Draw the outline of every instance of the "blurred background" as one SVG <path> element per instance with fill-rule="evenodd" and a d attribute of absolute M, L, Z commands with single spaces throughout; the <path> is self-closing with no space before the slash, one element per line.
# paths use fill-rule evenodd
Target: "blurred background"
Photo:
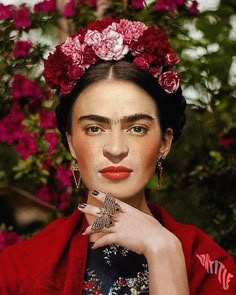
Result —
<path fill-rule="evenodd" d="M 43 61 L 56 44 L 63 42 L 65 38 L 91 21 L 108 16 L 120 16 L 142 21 L 148 25 L 156 25 L 168 33 L 172 46 L 180 57 L 181 61 L 176 68 L 181 73 L 182 87 L 188 104 L 186 125 L 179 141 L 173 145 L 171 152 L 164 164 L 164 177 L 161 188 L 157 188 L 157 180 L 155 175 L 149 184 L 149 198 L 165 207 L 176 220 L 197 225 L 205 231 L 225 249 L 236 257 L 236 191 L 235 187 L 236 173 L 236 50 L 236 5 L 234 0 L 204 0 L 199 1 L 181 0 L 132 1 L 84 0 L 50 0 L 25 2 L 24 1 L 0 1 L 0 228 L 0 251 L 10 245 L 28 238 L 39 231 L 54 219 L 71 213 L 82 199 L 85 191 L 84 187 L 76 191 L 73 182 L 71 171 L 71 157 L 61 144 L 55 121 L 54 111 L 57 101 L 55 94 L 48 89 L 42 76 Z"/>

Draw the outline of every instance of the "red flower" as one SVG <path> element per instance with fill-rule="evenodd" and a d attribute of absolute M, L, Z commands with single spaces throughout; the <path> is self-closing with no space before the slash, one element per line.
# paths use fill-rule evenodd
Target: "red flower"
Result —
<path fill-rule="evenodd" d="M 126 286 L 127 285 L 127 281 L 124 279 L 120 279 L 116 282 L 121 286 Z"/>
<path fill-rule="evenodd" d="M 41 186 L 39 190 L 38 190 L 36 194 L 39 199 L 45 202 L 49 202 L 55 199 L 55 194 L 51 193 L 48 186 L 45 184 Z M 46 208 L 45 205 L 44 208 Z"/>
<path fill-rule="evenodd" d="M 114 20 L 114 19 L 110 17 L 106 17 L 101 20 L 97 20 L 88 24 L 88 30 L 96 30 L 100 32 L 101 32 L 110 25 L 117 20 Z"/>
<path fill-rule="evenodd" d="M 43 110 L 39 115 L 40 123 L 39 123 L 41 128 L 46 129 L 52 128 L 56 128 L 56 120 L 55 113 L 51 111 L 47 110 Z"/>
<path fill-rule="evenodd" d="M 47 171 L 49 171 L 51 166 L 52 166 L 53 160 L 51 158 L 47 158 L 47 160 L 46 158 L 42 164 L 42 168 Z"/>
<path fill-rule="evenodd" d="M 5 5 L 1 3 L 0 4 L 0 20 L 5 20 L 10 19 L 14 17 L 14 13 L 15 7 L 14 5 Z"/>
<path fill-rule="evenodd" d="M 64 9 L 62 15 L 65 17 L 73 17 L 73 16 L 75 12 L 75 0 L 71 0 L 69 1 L 65 4 Z"/>
<path fill-rule="evenodd" d="M 18 143 L 15 148 L 16 150 L 19 154 L 21 158 L 21 159 L 25 160 L 30 156 L 36 153 L 37 153 L 38 150 L 35 139 L 31 134 L 25 131 L 23 132 L 22 132 Z"/>
<path fill-rule="evenodd" d="M 132 5 L 135 9 L 139 10 L 137 9 L 143 9 L 144 7 L 144 0 L 132 0 Z"/>
<path fill-rule="evenodd" d="M 24 41 L 22 40 L 18 40 L 15 45 L 14 52 L 13 54 L 15 58 L 22 57 L 27 57 L 31 48 L 32 48 L 33 43 L 29 40 Z"/>
<path fill-rule="evenodd" d="M 36 99 L 40 97 L 42 93 L 42 90 L 38 84 L 31 80 L 20 74 L 16 74 L 13 79 L 12 86 L 12 94 L 15 99 L 27 98 L 30 97 Z"/>
<path fill-rule="evenodd" d="M 154 11 L 159 12 L 163 12 L 168 11 L 173 14 L 174 14 L 177 7 L 177 5 L 176 1 L 170 0 L 158 0 L 153 8 Z"/>
<path fill-rule="evenodd" d="M 62 188 L 65 188 L 71 186 L 72 178 L 72 174 L 71 170 L 66 167 L 62 165 L 59 165 L 57 169 L 56 175 L 57 181 L 58 179 L 60 183 Z"/>
<path fill-rule="evenodd" d="M 85 282 L 83 286 L 84 291 L 85 290 L 88 290 L 96 286 L 97 285 L 95 281 L 87 281 L 89 282 Z"/>
<path fill-rule="evenodd" d="M 194 15 L 198 15 L 199 13 L 198 6 L 198 2 L 194 0 L 193 0 L 191 5 L 188 10 L 189 10 L 190 14 Z"/>
<path fill-rule="evenodd" d="M 15 139 L 16 141 L 21 135 L 24 129 L 24 127 L 22 123 L 25 118 L 25 116 L 21 111 L 17 103 L 13 103 L 13 105 L 8 115 L 5 116 L 0 122 L 0 142 L 5 142 L 9 144 L 13 144 Z"/>
<path fill-rule="evenodd" d="M 19 7 L 21 8 L 17 11 L 16 12 L 14 16 L 14 24 L 16 29 L 22 28 L 26 28 L 30 27 L 31 23 L 30 16 L 30 11 L 28 7 L 26 7 L 26 4 L 23 4 Z"/>
<path fill-rule="evenodd" d="M 57 10 L 56 1 L 57 0 L 46 0 L 42 1 L 34 5 L 34 12 L 50 12 L 52 13 L 56 11 Z"/>
<path fill-rule="evenodd" d="M 137 56 L 142 56 L 149 64 L 153 63 L 161 66 L 166 63 L 165 62 L 166 54 L 169 50 L 169 46 L 170 47 L 167 34 L 163 32 L 158 28 L 152 26 L 144 30 L 144 31 L 142 36 L 135 42 L 131 43 L 131 46 L 132 54 Z"/>
<path fill-rule="evenodd" d="M 172 67 L 178 63 L 179 61 L 179 60 L 178 56 L 177 56 L 172 48 L 170 48 L 168 53 L 166 54 L 165 59 L 165 65 L 168 66 Z"/>
<path fill-rule="evenodd" d="M 9 233 L 6 229 L 2 229 L 0 232 L 0 252 L 6 248 L 8 246 L 19 243 L 23 241 L 24 241 L 23 237 L 19 236 L 16 232 L 12 231 L 9 231 Z"/>
<path fill-rule="evenodd" d="M 167 71 L 169 72 L 165 72 L 159 76 L 158 81 L 162 88 L 168 93 L 174 93 L 179 87 L 180 80 L 180 76 L 179 73 L 171 71 Z"/>
<path fill-rule="evenodd" d="M 149 69 L 149 65 L 146 60 L 142 57 L 136 57 L 134 60 L 134 64 L 140 68 L 144 70 L 148 70 Z"/>
<path fill-rule="evenodd" d="M 58 140 L 57 141 L 57 136 L 55 132 L 47 132 L 47 134 L 46 132 L 44 136 L 45 140 L 49 143 L 49 146 L 47 152 L 49 153 L 53 152 L 53 151 L 55 148 L 57 144 Z"/>

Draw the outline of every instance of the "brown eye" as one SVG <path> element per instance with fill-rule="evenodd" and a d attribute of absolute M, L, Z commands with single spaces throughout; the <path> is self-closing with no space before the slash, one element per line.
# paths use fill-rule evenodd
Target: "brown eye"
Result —
<path fill-rule="evenodd" d="M 143 135 L 147 133 L 148 129 L 146 127 L 137 125 L 138 126 L 134 126 L 131 128 L 129 130 L 130 133 L 136 135 Z"/>
<path fill-rule="evenodd" d="M 91 126 L 86 128 L 86 133 L 92 135 L 96 135 L 101 133 L 102 131 L 102 129 L 100 127 L 96 126 Z"/>

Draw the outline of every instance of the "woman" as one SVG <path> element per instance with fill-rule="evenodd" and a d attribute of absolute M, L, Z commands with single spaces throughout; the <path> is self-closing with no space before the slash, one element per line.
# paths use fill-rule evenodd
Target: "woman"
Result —
<path fill-rule="evenodd" d="M 155 294 L 235 294 L 235 266 L 232 258 L 199 229 L 193 226 L 176 223 L 161 206 L 147 203 L 145 196 L 145 186 L 156 170 L 160 181 L 163 161 L 170 151 L 172 142 L 178 139 L 185 120 L 184 112 L 185 102 L 179 84 L 179 74 L 170 69 L 179 61 L 168 41 L 166 34 L 154 27 L 147 28 L 142 22 L 134 22 L 122 19 L 116 20 L 107 18 L 93 23 L 56 48 L 45 63 L 44 76 L 49 85 L 59 91 L 60 101 L 56 111 L 58 126 L 65 144 L 75 161 L 74 172 L 76 184 L 79 185 L 78 172 L 88 190 L 87 201 L 79 205 L 78 209 L 69 217 L 56 220 L 40 233 L 29 240 L 16 246 L 10 247 L 0 255 L 0 294 Z"/>

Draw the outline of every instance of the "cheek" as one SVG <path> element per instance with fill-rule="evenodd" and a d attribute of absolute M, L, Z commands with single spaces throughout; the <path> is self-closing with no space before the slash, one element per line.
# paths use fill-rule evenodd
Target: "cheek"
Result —
<path fill-rule="evenodd" d="M 159 149 L 158 140 L 155 136 L 153 139 L 148 139 L 150 140 L 145 141 L 142 147 L 142 150 L 140 150 L 141 159 L 142 163 L 141 163 L 144 168 L 145 171 L 150 170 L 153 172 L 155 169 Z"/>

